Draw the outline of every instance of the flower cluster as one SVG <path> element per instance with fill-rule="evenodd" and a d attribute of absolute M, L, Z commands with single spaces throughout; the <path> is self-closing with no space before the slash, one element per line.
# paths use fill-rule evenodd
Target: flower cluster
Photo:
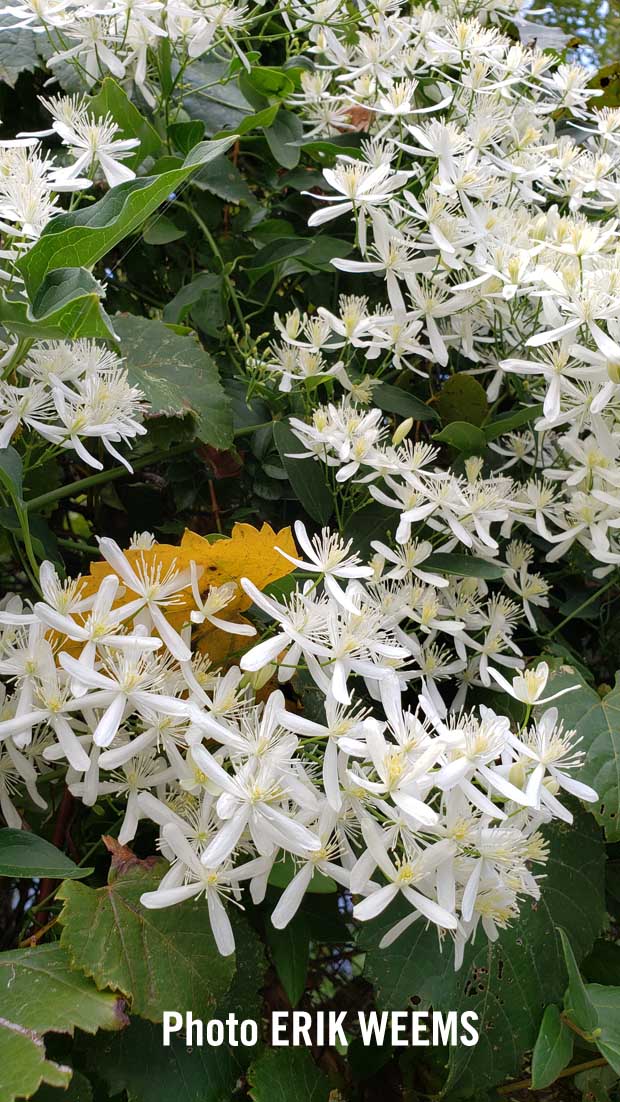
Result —
<path fill-rule="evenodd" d="M 115 353 L 98 345 L 94 341 L 80 340 L 73 342 L 40 342 L 35 344 L 19 369 L 20 378 L 16 382 L 0 381 L 0 448 L 7 448 L 15 434 L 30 431 L 49 444 L 43 458 L 48 459 L 63 450 L 73 449 L 82 461 L 92 468 L 103 469 L 102 461 L 88 449 L 100 441 L 108 453 L 130 470 L 128 460 L 114 445 L 127 444 L 146 432 L 141 417 L 146 407 L 141 391 L 129 382 L 126 368 Z M 10 348 L 3 359 L 9 363 L 12 352 Z"/>
<path fill-rule="evenodd" d="M 318 28 L 310 10 L 297 5 L 297 27 L 306 34 L 309 65 L 291 102 L 307 124 L 307 135 L 324 139 L 353 130 L 366 132 L 359 151 L 343 152 L 324 173 L 325 191 L 310 193 L 316 204 L 309 226 L 352 220 L 358 256 L 334 257 L 334 268 L 363 281 L 363 294 L 341 297 L 339 310 L 302 318 L 297 311 L 275 323 L 282 338 L 262 365 L 286 390 L 297 380 L 338 381 L 356 397 L 388 369 L 409 370 L 435 383 L 459 359 L 459 369 L 486 379 L 490 402 L 511 394 L 532 408 L 533 427 L 501 437 L 492 444 L 498 470 L 515 467 L 536 477 L 514 509 L 528 508 L 536 497 L 537 530 L 548 543 L 548 562 L 580 543 L 603 574 L 620 562 L 619 434 L 620 352 L 617 209 L 620 185 L 620 109 L 598 108 L 587 70 L 516 42 L 496 25 L 506 6 L 480 4 L 475 15 L 461 16 L 453 4 L 414 8 L 390 2 L 377 8 L 361 6 L 356 20 L 327 20 Z M 369 413 L 354 449 L 363 468 L 373 468 L 373 449 L 363 454 L 373 428 Z M 486 481 L 484 509 L 503 510 L 501 480 Z M 339 470 L 343 479 L 352 473 L 348 463 Z M 359 380 L 364 367 L 375 378 Z"/>
<path fill-rule="evenodd" d="M 17 0 L 4 6 L 3 13 L 14 21 L 6 26 L 32 29 L 35 33 L 47 36 L 54 47 L 47 64 L 60 74 L 65 66 L 73 66 L 81 84 L 90 87 L 107 75 L 111 75 L 129 88 L 136 87 L 149 106 L 155 106 L 158 86 L 158 53 L 163 43 L 169 48 L 173 59 L 182 69 L 191 61 L 218 47 L 237 51 L 245 65 L 249 65 L 236 40 L 251 16 L 247 6 L 232 0 L 205 2 L 201 0 L 142 0 L 138 3 L 114 0 L 102 3 L 97 0 Z"/>
<path fill-rule="evenodd" d="M 125 553 L 108 537 L 99 541 L 104 562 L 92 565 L 90 578 L 60 581 L 50 563 L 41 568 L 42 600 L 27 609 L 16 596 L 5 601 L 1 612 L 0 671 L 12 684 L 0 719 L 0 803 L 8 823 L 20 825 L 10 794 L 21 780 L 38 805 L 37 770 L 45 763 L 65 762 L 70 791 L 89 805 L 105 795 L 124 799 L 125 812 L 119 841 L 130 842 L 142 817 L 159 825 L 161 852 L 172 862 L 157 889 L 141 898 L 146 907 L 166 907 L 195 896 L 205 896 L 214 936 L 222 954 L 232 953 L 235 943 L 224 900 L 239 901 L 244 880 L 255 902 L 263 898 L 274 865 L 286 858 L 294 871 L 271 916 L 279 929 L 293 918 L 314 875 L 323 874 L 357 898 L 353 914 L 362 921 L 380 914 L 399 896 L 407 909 L 383 940 L 389 943 L 418 918 L 455 937 L 457 966 L 480 923 L 490 939 L 517 914 L 521 897 L 540 895 L 534 867 L 545 862 L 546 848 L 538 829 L 553 818 L 572 821 L 559 790 L 591 801 L 597 794 L 571 775 L 582 759 L 552 707 L 530 721 L 531 708 L 554 699 L 544 694 L 549 669 L 543 664 L 509 682 L 490 665 L 487 670 L 506 691 L 527 706 L 520 729 L 487 707 L 448 714 L 430 674 L 421 676 L 418 710 L 411 711 L 403 697 L 424 649 L 442 627 L 468 644 L 471 618 L 443 620 L 436 589 L 457 607 L 460 588 L 424 569 L 424 548 L 364 564 L 338 536 L 326 530 L 312 539 L 299 521 L 295 528 L 301 557 L 286 532 L 277 536 L 283 574 L 293 566 L 304 574 L 286 601 L 277 601 L 248 578 L 241 579 L 241 596 L 274 625 L 223 674 L 212 670 L 198 641 L 206 623 L 241 640 L 255 628 L 230 612 L 238 595 L 236 583 L 211 584 L 190 536 L 174 556 L 143 533 Z M 325 696 L 323 714 L 311 719 L 291 706 L 272 678 L 287 683 L 303 668 Z"/>
<path fill-rule="evenodd" d="M 135 178 L 135 172 L 123 162 L 141 144 L 137 138 L 122 139 L 118 137 L 119 127 L 109 115 L 96 117 L 83 97 L 62 95 L 41 100 L 42 105 L 53 116 L 52 128 L 37 132 L 20 133 L 15 139 L 0 141 L 0 229 L 5 240 L 0 255 L 6 268 L 0 268 L 0 279 L 17 286 L 23 282 L 15 264 L 38 238 L 50 219 L 62 212 L 58 195 L 83 191 L 101 174 L 110 187 Z M 53 135 L 61 139 L 61 149 L 53 155 L 42 151 L 40 139 Z M 73 163 L 65 163 L 68 157 L 73 157 Z"/>

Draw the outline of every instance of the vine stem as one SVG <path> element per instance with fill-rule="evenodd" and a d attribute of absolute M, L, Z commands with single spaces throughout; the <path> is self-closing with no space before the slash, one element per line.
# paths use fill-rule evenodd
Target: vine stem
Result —
<path fill-rule="evenodd" d="M 242 333 L 245 333 L 246 321 L 237 294 L 235 287 L 226 268 L 226 264 L 223 258 L 216 242 L 211 232 L 206 224 L 199 214 L 189 205 L 182 202 L 176 204 L 186 210 L 194 219 L 198 225 L 209 245 L 213 254 L 220 264 L 222 277 L 225 283 L 231 299 L 240 324 Z"/>
<path fill-rule="evenodd" d="M 553 638 L 568 622 L 574 618 L 584 609 L 613 586 L 618 580 L 615 574 L 605 586 L 595 589 L 593 593 L 583 602 L 567 616 L 546 635 L 547 639 Z"/>
<path fill-rule="evenodd" d="M 104 484 L 130 474 L 126 467 L 120 465 L 84 478 L 29 500 L 24 504 L 27 511 L 36 510 L 69 496 L 74 496 L 94 486 Z M 195 445 L 193 441 L 191 443 L 180 445 L 165 452 L 154 453 L 136 460 L 133 465 L 133 470 L 138 470 L 164 459 L 168 459 L 191 451 Z"/>
<path fill-rule="evenodd" d="M 556 1079 L 570 1077 L 585 1071 L 599 1067 L 603 1067 L 607 1065 L 607 1060 L 602 1057 L 571 1066 L 560 1072 Z M 501 1087 L 497 1089 L 497 1093 L 501 1095 L 507 1095 L 514 1091 L 518 1091 L 527 1089 L 532 1090 L 532 1081 L 528 1078 Z"/>
<path fill-rule="evenodd" d="M 130 476 L 132 472 L 128 471 L 124 466 L 120 465 L 97 473 L 33 498 L 23 504 L 26 512 L 35 511 L 69 496 L 74 496 L 93 487 L 124 477 Z M 136 471 L 161 461 L 170 459 L 191 452 L 201 441 L 193 441 L 161 452 L 154 453 L 136 460 L 133 465 L 133 470 Z M 252 433 L 271 424 L 272 420 L 264 423 L 240 428 L 234 434 L 235 439 Z"/>

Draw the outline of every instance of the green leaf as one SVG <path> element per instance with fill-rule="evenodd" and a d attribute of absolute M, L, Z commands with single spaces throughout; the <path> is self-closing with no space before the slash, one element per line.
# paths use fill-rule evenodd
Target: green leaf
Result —
<path fill-rule="evenodd" d="M 439 420 L 439 416 L 436 410 L 400 387 L 385 383 L 381 383 L 372 389 L 373 402 L 381 409 L 387 412 L 398 414 L 405 418 L 412 417 L 417 421 Z"/>
<path fill-rule="evenodd" d="M 308 252 L 312 244 L 312 238 L 286 237 L 272 239 L 249 260 L 246 266 L 247 270 L 257 274 L 261 274 L 275 268 L 280 264 L 292 258 L 302 256 Z"/>
<path fill-rule="evenodd" d="M 483 425 L 483 430 L 487 441 L 493 440 L 503 434 L 525 426 L 543 414 L 543 403 L 538 403 L 531 406 L 527 406 L 501 415 Z"/>
<path fill-rule="evenodd" d="M 293 1008 L 297 1005 L 305 991 L 310 954 L 310 934 L 309 925 L 302 911 L 299 911 L 284 929 L 276 929 L 268 917 L 265 924 L 265 936 L 276 972 Z"/>
<path fill-rule="evenodd" d="M 289 111 L 280 110 L 272 124 L 263 131 L 271 152 L 278 164 L 288 169 L 295 168 L 299 162 L 301 152 L 299 144 L 303 137 L 303 126 L 298 116 Z"/>
<path fill-rule="evenodd" d="M 617 1074 L 620 1075 L 620 987 L 607 986 L 596 984 L 587 984 L 586 991 L 589 1001 L 596 1013 L 596 1027 L 595 1042 L 599 1050 Z"/>
<path fill-rule="evenodd" d="M 39 1089 L 34 1097 L 33 1102 L 92 1102 L 93 1094 L 91 1085 L 87 1078 L 78 1071 L 73 1070 L 69 1086 L 60 1093 L 57 1088 L 44 1085 Z"/>
<path fill-rule="evenodd" d="M 448 444 L 462 452 L 466 456 L 483 453 L 486 448 L 486 438 L 483 430 L 473 424 L 463 421 L 452 421 L 440 431 L 433 434 L 433 439 L 438 442 Z"/>
<path fill-rule="evenodd" d="M 0 1098 L 4 1102 L 11 1102 L 16 1096 L 31 1096 L 42 1082 L 59 1087 L 68 1085 L 72 1070 L 46 1059 L 43 1036 L 47 1031 L 73 1033 L 75 1026 L 90 1034 L 100 1029 L 119 1030 L 126 1024 L 121 1002 L 116 995 L 98 991 L 94 985 L 81 974 L 72 970 L 67 957 L 59 943 L 0 954 Z"/>
<path fill-rule="evenodd" d="M 597 1016 L 595 1008 L 589 997 L 586 987 L 581 976 L 569 938 L 563 929 L 559 927 L 558 932 L 560 937 L 569 981 L 567 994 L 565 1000 L 565 1008 L 570 1018 L 583 1030 L 590 1033 L 597 1027 Z"/>
<path fill-rule="evenodd" d="M 236 132 L 240 137 L 255 129 L 263 127 L 268 127 L 272 124 L 280 109 L 280 105 L 277 103 L 251 114 L 247 115 L 239 120 L 235 128 Z M 228 131 L 220 131 L 214 135 L 215 139 L 220 138 L 228 135 Z"/>
<path fill-rule="evenodd" d="M 222 154 L 236 140 L 232 136 L 215 142 L 203 142 L 196 146 L 181 165 L 155 176 L 134 179 L 111 189 L 102 199 L 90 206 L 53 218 L 45 227 L 37 243 L 25 255 L 18 265 L 31 298 L 49 271 L 66 267 L 91 267 L 120 241 L 142 226 L 148 217 L 187 179 L 199 168 Z"/>
<path fill-rule="evenodd" d="M 602 698 L 595 690 L 588 686 L 574 667 L 563 665 L 551 675 L 548 685 L 549 694 L 557 692 L 566 687 L 577 684 L 578 690 L 568 693 L 554 703 L 567 729 L 574 729 L 579 742 L 579 750 L 586 754 L 586 758 L 578 778 L 594 788 L 599 797 L 598 802 L 587 805 L 599 824 L 604 827 L 607 839 L 613 841 L 620 841 L 620 674 L 612 691 Z"/>
<path fill-rule="evenodd" d="M 183 323 L 191 312 L 192 308 L 204 298 L 212 312 L 215 304 L 214 300 L 221 304 L 222 276 L 209 272 L 201 272 L 192 279 L 190 283 L 184 285 L 163 309 L 163 320 L 167 323 Z"/>
<path fill-rule="evenodd" d="M 63 927 L 61 945 L 69 955 L 73 965 L 94 978 L 98 986 L 117 989 L 130 999 L 134 1013 L 154 1021 L 161 1021 L 164 1009 L 191 1010 L 198 1016 L 207 1016 L 229 985 L 235 968 L 234 957 L 222 957 L 216 947 L 205 917 L 204 901 L 194 900 L 171 908 L 147 910 L 139 903 L 143 892 L 155 890 L 161 877 L 163 862 L 155 869 L 135 860 L 122 863 L 116 871 L 113 862 L 108 884 L 100 889 L 92 889 L 75 882 L 63 883 L 57 897 L 65 903 L 59 919 Z"/>
<path fill-rule="evenodd" d="M 316 1102 L 328 1102 L 330 1091 L 329 1081 L 316 1065 L 307 1049 L 303 1048 L 282 1048 L 266 1050 L 252 1065 L 248 1074 L 250 1098 L 255 1102 Z"/>
<path fill-rule="evenodd" d="M 488 405 L 485 390 L 474 377 L 464 372 L 460 372 L 451 376 L 446 382 L 437 397 L 437 407 L 443 422 L 447 424 L 455 421 L 464 422 L 477 426 L 481 426 L 488 412 Z"/>
<path fill-rule="evenodd" d="M 473 577 L 488 580 L 502 579 L 505 567 L 485 560 L 476 556 L 460 553 L 434 552 L 425 562 L 425 567 L 447 574 L 468 577 Z"/>
<path fill-rule="evenodd" d="M 17 451 L 11 446 L 0 450 L 0 482 L 8 492 L 12 500 L 20 502 L 23 496 L 23 470 L 21 457 Z"/>
<path fill-rule="evenodd" d="M 0 876 L 19 878 L 46 877 L 54 879 L 79 879 L 91 874 L 94 869 L 80 867 L 48 841 L 29 832 L 11 828 L 1 828 L 0 833 Z"/>
<path fill-rule="evenodd" d="M 253 105 L 240 89 L 238 79 L 228 79 L 229 63 L 224 61 L 204 60 L 200 59 L 194 62 L 186 68 L 183 77 L 184 88 L 188 90 L 183 105 L 191 119 L 200 119 L 205 125 L 207 136 L 238 134 L 242 133 L 241 126 L 256 113 Z"/>
<path fill-rule="evenodd" d="M 162 149 L 162 139 L 148 119 L 131 101 L 121 86 L 111 76 L 105 77 L 97 94 L 89 99 L 88 104 L 90 110 L 96 117 L 102 118 L 109 114 L 120 129 L 119 137 L 124 139 L 138 138 L 141 144 L 128 157 L 123 160 L 123 164 L 134 170 L 148 157 L 155 158 Z"/>
<path fill-rule="evenodd" d="M 210 1047 L 205 1042 L 204 1047 L 187 1047 L 183 1037 L 172 1036 L 170 1046 L 162 1047 L 162 1027 L 135 1017 L 127 1029 L 117 1035 L 100 1034 L 83 1047 L 87 1063 L 93 1075 L 107 1084 L 111 1096 L 115 1097 L 125 1090 L 132 1102 L 173 1102 L 176 1098 L 186 1102 L 228 1102 L 234 1097 L 236 1084 L 243 1071 L 241 1060 L 245 1050 L 226 1046 Z"/>
<path fill-rule="evenodd" d="M 333 511 L 333 498 L 326 480 L 326 469 L 320 462 L 309 459 L 296 459 L 290 457 L 303 451 L 303 446 L 285 422 L 279 421 L 273 425 L 274 439 L 283 465 L 286 471 L 292 488 L 299 501 L 310 517 L 318 523 L 324 525 L 329 521 Z"/>
<path fill-rule="evenodd" d="M 373 501 L 356 512 L 351 514 L 346 521 L 343 533 L 345 540 L 352 540 L 356 551 L 363 556 L 371 557 L 374 553 L 371 544 L 372 540 L 381 539 L 385 540 L 386 534 L 395 528 L 398 517 L 393 510 Z"/>
<path fill-rule="evenodd" d="M 63 268 L 51 272 L 45 277 L 29 304 L 23 296 L 0 294 L 0 323 L 8 330 L 28 339 L 76 339 L 80 337 L 108 339 L 114 335 L 110 320 L 100 304 L 105 292 L 102 286 L 89 272 L 82 268 Z"/>
<path fill-rule="evenodd" d="M 234 1087 L 244 1068 L 255 1054 L 255 1050 L 250 1047 L 188 1048 L 182 1036 L 173 1036 L 170 1048 L 163 1048 L 161 1026 L 135 1018 L 127 1030 L 113 1037 L 100 1034 L 86 1049 L 85 1056 L 97 1077 L 105 1079 L 112 1095 L 128 1089 L 132 1102 L 170 1102 L 177 1097 L 182 1083 L 183 1102 L 228 1102 L 234 1096 Z M 260 1025 L 263 1007 L 262 990 L 267 964 L 263 943 L 241 914 L 231 907 L 231 920 L 235 936 L 237 968 L 230 987 L 209 1016 L 223 1020 L 232 1012 L 239 1020 L 252 1019 Z"/>
<path fill-rule="evenodd" d="M 176 148 L 185 156 L 204 138 L 204 123 L 198 120 L 192 120 L 192 121 L 173 124 L 169 127 L 169 135 Z"/>
<path fill-rule="evenodd" d="M 555 1081 L 560 1073 L 568 1064 L 572 1056 L 575 1034 L 563 1023 L 558 1007 L 553 1004 L 546 1007 L 533 1053 L 532 1062 L 532 1088 L 536 1090 L 543 1089 Z"/>
<path fill-rule="evenodd" d="M 550 855 L 541 884 L 541 900 L 522 902 L 520 917 L 491 944 L 480 933 L 475 943 L 467 949 L 461 971 L 454 972 L 453 952 L 448 943 L 438 952 L 436 933 L 416 923 L 388 949 L 378 950 L 380 938 L 403 913 L 398 907 L 361 929 L 360 948 L 366 951 L 365 976 L 374 985 L 378 1006 L 389 1009 L 409 1008 L 412 992 L 420 998 L 419 1009 L 470 1011 L 479 1014 L 479 1041 L 475 1047 L 456 1046 L 446 1051 L 448 1075 L 444 1090 L 458 1084 L 476 1094 L 520 1073 L 525 1053 L 534 1047 L 544 1009 L 551 1001 L 560 1003 L 566 986 L 566 973 L 561 942 L 556 927 L 563 925 L 580 960 L 587 954 L 605 922 L 604 889 L 604 847 L 600 832 L 590 816 L 579 810 L 573 825 L 555 824 L 544 831 L 550 842 Z"/>
<path fill-rule="evenodd" d="M 40 37 L 27 27 L 20 27 L 16 25 L 14 17 L 9 15 L 0 14 L 0 80 L 13 88 L 21 72 L 32 72 L 42 66 L 42 58 L 38 48 L 40 41 Z"/>
<path fill-rule="evenodd" d="M 206 170 L 198 173 L 194 179 L 194 185 L 201 190 L 208 192 L 227 202 L 249 206 L 257 204 L 255 198 L 240 171 L 228 157 L 220 156 L 211 163 Z"/>
<path fill-rule="evenodd" d="M 214 362 L 193 334 L 179 335 L 161 321 L 126 315 L 115 317 L 114 322 L 131 384 L 140 386 L 151 406 L 152 412 L 178 416 L 190 410 L 197 419 L 196 432 L 200 440 L 222 450 L 229 448 L 233 443 L 232 420 L 230 402 L 221 384 L 218 370 Z"/>
<path fill-rule="evenodd" d="M 143 238 L 146 243 L 150 245 L 164 245 L 175 241 L 185 237 L 187 232 L 185 229 L 178 227 L 169 219 L 160 215 L 143 230 Z"/>
<path fill-rule="evenodd" d="M 582 965 L 582 973 L 590 983 L 610 984 L 620 986 L 620 944 L 615 941 L 610 941 L 603 938 L 597 940 L 592 951 Z M 606 872 L 606 883 L 607 891 L 612 894 L 610 886 L 610 863 L 608 862 Z"/>
<path fill-rule="evenodd" d="M 281 99 L 287 99 L 295 90 L 295 85 L 288 75 L 280 69 L 263 66 L 259 67 L 253 67 L 249 73 L 244 74 L 244 81 L 260 94 L 268 98 L 272 96 Z"/>

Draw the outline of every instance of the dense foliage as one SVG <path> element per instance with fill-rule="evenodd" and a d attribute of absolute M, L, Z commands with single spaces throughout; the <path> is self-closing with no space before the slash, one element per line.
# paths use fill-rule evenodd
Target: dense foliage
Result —
<path fill-rule="evenodd" d="M 498 1098 L 550 1087 L 550 1097 L 617 1099 L 620 1074 L 619 822 L 620 686 L 612 687 L 620 653 L 613 620 L 620 594 L 620 115 L 610 83 L 573 60 L 570 39 L 506 0 L 412 4 L 389 0 L 237 4 L 234 0 L 9 0 L 0 9 L 0 512 L 0 693 L 0 1099 L 168 1101 L 181 1089 L 190 1102 Z M 356 1023 L 357 1010 L 427 1010 L 478 1013 L 478 1046 L 363 1046 Z M 255 1019 L 260 1037 L 257 1048 L 161 1046 L 163 1010 Z M 348 1010 L 348 1047 L 270 1048 L 269 1012 L 290 1008 Z"/>

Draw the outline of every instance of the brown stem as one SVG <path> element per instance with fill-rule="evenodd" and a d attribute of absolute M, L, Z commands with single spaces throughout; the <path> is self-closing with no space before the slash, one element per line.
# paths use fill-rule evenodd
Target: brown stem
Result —
<path fill-rule="evenodd" d="M 557 1079 L 573 1076 L 582 1072 L 599 1067 L 603 1067 L 607 1064 L 607 1060 L 601 1057 L 569 1067 L 560 1072 Z M 531 1090 L 533 1085 L 529 1078 L 497 1088 L 499 1095 L 507 1095 L 512 1092 L 526 1089 Z"/>

